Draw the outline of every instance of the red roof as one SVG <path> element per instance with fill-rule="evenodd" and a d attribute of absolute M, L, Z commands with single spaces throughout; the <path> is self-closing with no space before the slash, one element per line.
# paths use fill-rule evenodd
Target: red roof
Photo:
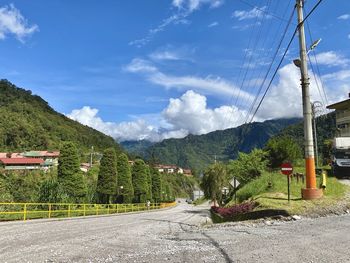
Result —
<path fill-rule="evenodd" d="M 6 165 L 26 164 L 38 164 L 40 165 L 44 163 L 44 160 L 40 158 L 0 158 L 0 162 Z"/>

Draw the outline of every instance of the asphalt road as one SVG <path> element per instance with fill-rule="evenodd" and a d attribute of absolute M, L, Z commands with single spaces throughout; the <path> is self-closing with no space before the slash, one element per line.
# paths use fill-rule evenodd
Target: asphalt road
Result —
<path fill-rule="evenodd" d="M 282 222 L 249 224 L 245 223 L 208 226 L 199 226 L 206 221 L 207 213 L 207 207 L 195 207 L 182 203 L 177 207 L 167 210 L 146 213 L 53 221 L 42 220 L 22 222 L 10 222 L 0 223 L 0 262 L 156 262 L 309 262 L 350 262 L 350 215 L 336 216 L 314 219 L 305 219 L 289 222 Z"/>

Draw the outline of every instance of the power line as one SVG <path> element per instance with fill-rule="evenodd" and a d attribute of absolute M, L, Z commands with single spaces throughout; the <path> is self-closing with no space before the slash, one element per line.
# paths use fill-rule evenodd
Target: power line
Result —
<path fill-rule="evenodd" d="M 287 33 L 291 21 L 293 17 L 295 12 L 295 8 L 293 8 L 293 10 L 289 19 L 289 21 L 285 29 L 278 45 L 271 62 L 267 71 L 261 84 L 253 102 L 247 114 L 245 123 L 248 119 L 260 94 L 263 87 L 264 86 L 271 69 L 274 62 L 277 56 L 284 39 Z"/>
<path fill-rule="evenodd" d="M 275 14 L 271 12 L 269 12 L 250 3 L 244 0 L 238 0 L 243 3 L 260 11 L 261 12 L 265 13 L 281 21 L 286 22 L 288 23 L 288 19 L 287 21 L 286 19 Z"/>
<path fill-rule="evenodd" d="M 317 58 L 314 50 L 311 51 L 313 51 L 312 53 L 314 58 L 317 71 L 317 73 L 319 76 L 321 84 L 321 87 L 323 92 L 323 97 L 318 86 L 318 81 L 316 77 L 314 72 L 315 72 L 313 67 L 312 60 L 311 60 L 309 55 L 308 54 L 309 59 L 313 74 L 314 74 L 314 79 L 315 77 L 317 87 L 319 91 L 321 99 L 323 100 L 323 98 L 324 95 L 324 101 L 327 105 L 328 104 L 328 100 L 327 95 L 325 91 L 324 85 L 322 80 L 321 75 L 318 64 Z M 314 43 L 311 32 L 310 28 L 309 23 L 310 22 L 306 21 L 307 27 L 311 42 Z"/>
<path fill-rule="evenodd" d="M 251 66 L 252 61 L 253 57 L 253 53 L 249 51 L 254 50 L 255 50 L 261 38 L 262 34 L 262 26 L 261 26 L 266 17 L 266 15 L 261 16 L 263 17 L 257 16 L 256 17 L 250 38 L 248 48 L 247 48 L 245 53 L 244 62 L 240 70 L 238 80 L 241 79 L 243 73 L 243 77 L 240 84 L 238 91 L 235 96 L 231 96 L 232 106 L 238 107 L 238 100 L 241 96 L 242 91 L 243 92 L 244 88 L 243 88 L 246 81 L 248 72 Z M 257 36 L 253 42 L 253 34 L 254 32 L 258 27 L 260 24 L 259 30 Z M 267 3 L 268 9 L 270 8 L 270 4 L 271 0 L 268 0 Z M 229 120 L 227 121 L 231 122 L 231 118 L 233 114 L 229 114 Z M 243 100 L 244 92 L 242 96 L 242 102 Z M 243 107 L 242 103 L 241 104 Z"/>
<path fill-rule="evenodd" d="M 308 18 L 314 11 L 319 5 L 323 0 L 319 0 L 318 2 L 305 17 L 297 26 L 292 36 L 278 65 L 264 93 L 255 111 L 250 120 L 250 124 L 254 118 L 264 99 L 267 93 L 270 88 L 273 81 L 284 59 L 295 36 L 299 28 Z"/>

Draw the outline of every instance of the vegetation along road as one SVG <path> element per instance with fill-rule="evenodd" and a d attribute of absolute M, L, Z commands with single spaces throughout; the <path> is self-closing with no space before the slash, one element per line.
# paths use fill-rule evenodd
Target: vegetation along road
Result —
<path fill-rule="evenodd" d="M 202 225 L 206 222 L 208 207 L 203 206 L 193 207 L 183 202 L 176 207 L 168 210 L 136 214 L 50 221 L 44 220 L 36 220 L 25 222 L 6 222 L 0 224 L 1 235 L 0 240 L 0 262 L 350 262 L 349 242 L 350 215 L 336 216 L 285 222 L 236 223 L 216 225 Z"/>

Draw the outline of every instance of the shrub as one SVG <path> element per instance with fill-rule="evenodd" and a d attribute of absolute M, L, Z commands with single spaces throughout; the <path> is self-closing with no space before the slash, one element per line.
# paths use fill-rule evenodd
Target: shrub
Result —
<path fill-rule="evenodd" d="M 211 209 L 214 212 L 218 214 L 226 219 L 229 219 L 234 217 L 238 215 L 253 211 L 253 210 L 256 206 L 256 203 L 254 202 L 246 202 L 230 207 L 220 207 L 212 206 Z"/>

